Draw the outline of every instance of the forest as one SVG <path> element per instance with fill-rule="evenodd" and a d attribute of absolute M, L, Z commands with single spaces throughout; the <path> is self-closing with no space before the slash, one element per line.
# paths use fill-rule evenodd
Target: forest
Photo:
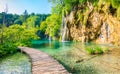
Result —
<path fill-rule="evenodd" d="M 49 14 L 39 14 L 31 13 L 33 14 L 28 14 L 27 10 L 26 9 L 22 15 L 12 14 L 7 14 L 7 12 L 4 12 L 0 13 L 0 33 L 1 31 L 0 36 L 0 56 L 2 56 L 8 54 L 12 54 L 16 52 L 17 46 L 31 46 L 31 40 L 34 39 L 39 39 L 44 37 L 44 33 L 42 31 L 41 32 L 39 28 L 41 23 L 43 22 L 41 21 L 45 21 L 45 19 L 49 16 L 51 15 Z"/>

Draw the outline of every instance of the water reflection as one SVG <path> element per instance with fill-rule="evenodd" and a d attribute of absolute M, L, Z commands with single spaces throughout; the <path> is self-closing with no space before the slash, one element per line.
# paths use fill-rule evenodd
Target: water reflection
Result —
<path fill-rule="evenodd" d="M 34 48 L 36 48 L 49 53 L 55 53 L 53 52 L 57 53 L 55 52 L 61 52 L 67 50 L 71 47 L 72 47 L 72 42 L 65 42 L 53 41 L 49 42 L 48 40 L 39 40 L 37 41 L 32 41 L 33 47 Z"/>
<path fill-rule="evenodd" d="M 74 42 L 65 42 L 53 41 L 49 42 L 49 40 L 38 40 L 36 41 L 32 41 L 33 47 L 34 48 L 36 48 L 43 51 L 51 54 L 52 53 L 61 52 L 62 53 L 68 50 L 72 50 L 71 49 L 73 50 L 77 48 L 78 49 L 86 50 L 84 49 L 87 47 L 93 47 L 91 48 L 97 47 L 95 46 L 105 49 L 103 48 L 110 47 L 110 45 L 104 45 L 106 44 L 102 45 L 104 44 L 98 44 L 100 45 L 93 43 L 88 43 Z"/>

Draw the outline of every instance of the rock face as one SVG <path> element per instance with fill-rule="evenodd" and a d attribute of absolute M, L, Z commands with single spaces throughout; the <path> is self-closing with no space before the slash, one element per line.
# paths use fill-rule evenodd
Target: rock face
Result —
<path fill-rule="evenodd" d="M 93 11 L 89 9 L 88 16 L 86 19 L 87 19 L 86 24 L 82 24 L 84 23 L 80 21 L 78 17 L 76 17 L 79 13 L 80 10 L 72 11 L 64 18 L 64 20 L 66 24 L 63 25 L 66 25 L 67 29 L 66 28 L 67 32 L 66 30 L 67 37 L 66 40 L 74 40 L 84 42 L 88 42 L 92 41 L 97 43 L 101 43 L 103 44 L 107 43 L 111 44 L 120 45 L 120 20 L 119 20 L 114 16 L 112 14 L 100 13 L 96 11 L 93 10 Z"/>

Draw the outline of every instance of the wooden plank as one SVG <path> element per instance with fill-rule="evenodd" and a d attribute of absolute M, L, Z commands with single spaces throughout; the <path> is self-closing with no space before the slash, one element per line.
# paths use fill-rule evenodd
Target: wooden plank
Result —
<path fill-rule="evenodd" d="M 20 47 L 18 48 L 22 51 L 21 52 L 27 53 L 25 54 L 29 55 L 30 59 L 31 59 L 32 67 L 32 74 L 69 74 L 69 72 L 58 62 L 49 55 L 41 51 L 37 50 L 33 48 L 24 47 Z"/>

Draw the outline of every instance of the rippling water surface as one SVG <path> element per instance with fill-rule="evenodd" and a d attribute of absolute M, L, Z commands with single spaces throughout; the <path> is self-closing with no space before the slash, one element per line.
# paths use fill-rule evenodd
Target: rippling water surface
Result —
<path fill-rule="evenodd" d="M 30 59 L 28 58 L 29 57 L 24 54 L 20 53 L 16 53 L 16 54 L 8 56 L 9 57 L 0 58 L 0 74 L 31 74 L 31 66 Z"/>

